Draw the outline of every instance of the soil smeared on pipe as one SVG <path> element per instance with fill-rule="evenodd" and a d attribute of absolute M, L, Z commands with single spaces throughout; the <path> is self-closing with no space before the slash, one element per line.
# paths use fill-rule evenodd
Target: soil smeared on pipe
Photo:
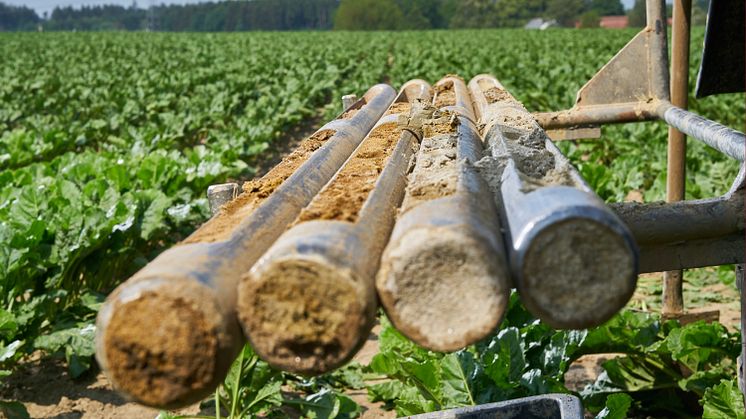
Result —
<path fill-rule="evenodd" d="M 304 140 L 291 154 L 287 156 L 276 166 L 261 178 L 248 181 L 243 184 L 243 193 L 234 200 L 224 205 L 219 214 L 186 239 L 183 243 L 214 242 L 227 239 L 231 234 L 234 228 L 268 197 L 289 177 L 318 149 L 335 134 L 336 130 L 326 129 L 318 132 Z"/>

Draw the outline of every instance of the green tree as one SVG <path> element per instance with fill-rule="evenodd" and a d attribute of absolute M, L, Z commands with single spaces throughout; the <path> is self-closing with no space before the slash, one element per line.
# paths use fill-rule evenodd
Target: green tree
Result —
<path fill-rule="evenodd" d="M 367 30 L 398 29 L 402 26 L 403 14 L 401 10 L 393 0 L 342 0 L 334 18 L 334 28 L 345 30 Z"/>
<path fill-rule="evenodd" d="M 646 10 L 646 4 L 645 0 L 636 0 L 634 5 L 632 9 L 628 12 L 629 22 L 629 27 L 645 27 L 647 19 Z"/>
<path fill-rule="evenodd" d="M 620 15 L 624 15 L 625 12 L 624 7 L 620 0 L 590 0 L 589 7 L 590 11 L 595 11 L 599 16 Z"/>
<path fill-rule="evenodd" d="M 599 27 L 600 22 L 600 18 L 599 13 L 594 10 L 592 10 L 582 14 L 579 19 L 581 28 L 595 28 Z"/>
<path fill-rule="evenodd" d="M 450 28 L 485 28 L 498 26 L 495 2 L 491 0 L 463 0 L 450 21 Z"/>
<path fill-rule="evenodd" d="M 568 27 L 573 27 L 580 14 L 584 11 L 585 5 L 583 0 L 549 0 L 547 8 L 547 15 L 552 18 L 557 20 L 560 25 Z"/>

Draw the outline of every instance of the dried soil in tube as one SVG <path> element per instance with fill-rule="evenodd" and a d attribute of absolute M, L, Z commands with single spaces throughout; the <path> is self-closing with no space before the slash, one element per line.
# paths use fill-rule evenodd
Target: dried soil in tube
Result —
<path fill-rule="evenodd" d="M 456 98 L 453 81 L 448 81 L 448 82 L 435 86 L 435 90 L 436 94 L 434 105 L 437 108 L 441 108 L 445 106 L 456 106 Z"/>
<path fill-rule="evenodd" d="M 401 134 L 401 130 L 396 123 L 387 123 L 379 126 L 374 129 L 334 178 L 299 215 L 296 224 L 302 222 L 313 220 L 331 220 L 356 222 L 361 208 L 372 190 L 388 158 L 395 147 Z"/>
<path fill-rule="evenodd" d="M 457 142 L 455 119 L 448 114 L 423 126 L 424 138 L 421 144 L 415 167 L 409 178 L 404 201 L 401 208 L 401 214 L 423 202 L 450 195 L 455 193 L 458 177 L 458 172 L 456 164 L 457 156 L 456 148 Z"/>
<path fill-rule="evenodd" d="M 483 93 L 488 104 L 492 104 L 496 102 L 509 100 L 513 99 L 508 92 L 497 87 L 492 87 L 482 92 Z"/>
<path fill-rule="evenodd" d="M 248 216 L 308 159 L 318 149 L 335 134 L 336 130 L 322 130 L 307 138 L 290 154 L 264 176 L 259 179 L 254 179 L 243 184 L 243 193 L 234 200 L 223 206 L 219 214 L 190 236 L 182 243 L 212 242 L 224 240 L 228 238 L 238 224 Z"/>
<path fill-rule="evenodd" d="M 404 113 L 408 113 L 412 105 L 408 102 L 397 102 L 393 104 L 392 104 L 390 108 L 385 112 L 384 116 L 394 114 Z"/>

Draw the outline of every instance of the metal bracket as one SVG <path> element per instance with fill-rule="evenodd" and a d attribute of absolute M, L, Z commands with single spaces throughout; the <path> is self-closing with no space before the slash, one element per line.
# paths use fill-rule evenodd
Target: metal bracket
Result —
<path fill-rule="evenodd" d="M 662 1 L 652 0 L 647 3 L 648 25 L 630 41 L 578 91 L 575 105 L 569 110 L 534 114 L 540 125 L 547 130 L 560 128 L 573 129 L 601 124 L 631 122 L 657 119 L 656 106 L 658 101 L 668 101 L 670 97 L 668 75 L 667 38 L 664 5 Z"/>

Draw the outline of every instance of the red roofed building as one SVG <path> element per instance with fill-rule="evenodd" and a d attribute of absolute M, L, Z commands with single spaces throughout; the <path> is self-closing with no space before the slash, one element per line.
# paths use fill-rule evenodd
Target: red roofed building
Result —
<path fill-rule="evenodd" d="M 612 29 L 620 29 L 628 27 L 628 16 L 622 15 L 617 16 L 602 16 L 600 19 L 599 26 L 603 28 Z"/>

